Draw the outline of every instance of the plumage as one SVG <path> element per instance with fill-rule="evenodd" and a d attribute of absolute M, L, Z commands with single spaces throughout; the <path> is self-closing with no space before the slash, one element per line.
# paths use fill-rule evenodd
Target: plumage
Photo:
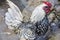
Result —
<path fill-rule="evenodd" d="M 49 22 L 47 18 L 45 17 L 43 21 L 40 21 L 36 23 L 36 33 L 38 36 L 45 35 L 48 30 Z"/>
<path fill-rule="evenodd" d="M 8 12 L 6 12 L 5 17 L 5 23 L 8 25 L 9 29 L 14 29 L 11 27 L 18 27 L 20 24 L 22 20 L 23 22 L 23 17 L 20 10 L 14 3 L 9 0 L 7 0 L 8 4 L 10 7 L 9 9 L 8 7 Z"/>
<path fill-rule="evenodd" d="M 36 7 L 32 13 L 31 17 L 30 18 L 31 22 L 35 23 L 39 21 L 42 21 L 44 19 L 45 15 L 49 13 L 50 11 L 51 5 L 52 7 L 51 3 L 47 2 L 43 2 L 43 3 Z M 44 7 L 45 7 L 45 8 L 44 9 Z"/>
<path fill-rule="evenodd" d="M 35 25 L 31 24 L 33 23 L 25 22 L 27 23 L 24 23 L 19 26 L 20 32 L 20 40 L 24 40 L 22 39 L 27 40 L 34 40 L 35 38 L 35 32 L 36 28 Z"/>
<path fill-rule="evenodd" d="M 46 38 L 42 36 L 36 36 L 38 37 L 34 40 L 46 40 Z"/>
<path fill-rule="evenodd" d="M 45 16 L 45 11 L 43 9 L 44 6 L 47 6 L 44 4 L 40 4 L 42 5 L 37 6 L 32 13 L 30 20 L 31 18 L 31 22 L 36 23 L 38 21 L 42 20 Z"/>
<path fill-rule="evenodd" d="M 33 26 L 33 24 L 29 22 L 25 22 L 23 20 L 23 16 L 21 12 L 20 10 L 19 12 L 19 8 L 12 2 L 8 0 L 9 1 L 7 1 L 9 6 L 11 7 L 9 9 L 8 7 L 8 12 L 6 12 L 5 17 L 5 22 L 8 26 L 9 29 L 14 30 L 16 30 L 13 28 L 17 28 L 19 30 L 17 34 L 19 35 L 20 39 L 21 40 L 27 40 L 25 39 L 30 40 L 34 40 L 35 36 L 35 29 L 36 29 L 34 24 Z M 22 20 L 23 22 L 21 22 Z"/>
<path fill-rule="evenodd" d="M 43 35 L 44 36 L 48 30 L 49 26 L 49 22 L 47 14 L 51 13 L 50 12 L 51 4 L 49 2 L 45 2 L 35 8 L 33 12 L 32 13 L 31 18 L 30 18 L 32 23 L 37 25 L 35 26 L 37 27 L 36 30 L 36 34 L 39 36 Z"/>

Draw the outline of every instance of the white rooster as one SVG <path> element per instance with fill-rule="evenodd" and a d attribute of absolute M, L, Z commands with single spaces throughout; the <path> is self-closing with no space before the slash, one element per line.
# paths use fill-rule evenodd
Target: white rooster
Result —
<path fill-rule="evenodd" d="M 41 5 L 37 6 L 32 13 L 31 17 L 30 18 L 31 22 L 36 25 L 36 33 L 38 36 L 43 35 L 45 35 L 48 30 L 49 26 L 49 22 L 47 14 L 48 15 L 51 11 L 51 7 L 52 7 L 51 3 L 47 2 L 44 1 Z"/>
<path fill-rule="evenodd" d="M 18 6 L 15 5 L 12 1 L 9 0 L 7 0 L 8 4 L 10 6 L 10 8 L 8 8 L 8 11 L 6 12 L 6 14 L 5 14 L 5 22 L 8 26 L 8 28 L 13 30 L 14 28 L 19 28 L 20 29 L 19 31 L 20 31 L 20 35 L 19 36 L 20 36 L 20 40 L 27 40 L 28 39 L 28 40 L 34 40 L 34 39 L 36 35 L 35 35 L 36 26 L 32 24 L 37 22 L 43 20 L 46 14 L 48 14 L 50 12 L 51 4 L 49 2 L 44 2 L 41 5 L 37 6 L 37 8 L 33 12 L 30 19 L 31 19 L 31 22 L 30 23 L 29 22 L 22 23 L 23 20 L 23 16 L 19 8 L 18 8 Z M 46 27 L 44 28 L 45 31 Z M 42 30 L 43 28 L 40 28 Z M 39 30 L 37 30 L 38 32 Z M 38 28 L 37 29 L 38 29 Z"/>

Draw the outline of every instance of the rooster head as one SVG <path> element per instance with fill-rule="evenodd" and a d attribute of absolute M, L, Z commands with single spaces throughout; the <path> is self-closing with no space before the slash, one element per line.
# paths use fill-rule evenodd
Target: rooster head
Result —
<path fill-rule="evenodd" d="M 46 6 L 43 7 L 44 10 L 46 14 L 50 13 L 52 6 L 53 5 L 49 2 L 47 2 L 43 1 L 43 2 Z"/>

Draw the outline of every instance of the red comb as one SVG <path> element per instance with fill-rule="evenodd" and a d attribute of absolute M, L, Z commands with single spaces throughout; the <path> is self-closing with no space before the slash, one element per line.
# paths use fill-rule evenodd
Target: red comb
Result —
<path fill-rule="evenodd" d="M 44 3 L 51 8 L 52 6 L 53 5 L 49 2 L 43 1 L 43 3 Z"/>

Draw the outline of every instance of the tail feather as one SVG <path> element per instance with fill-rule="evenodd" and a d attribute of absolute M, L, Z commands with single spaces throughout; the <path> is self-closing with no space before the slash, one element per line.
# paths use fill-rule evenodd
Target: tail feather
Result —
<path fill-rule="evenodd" d="M 9 27 L 10 25 L 9 29 L 10 28 L 13 26 L 14 27 L 18 27 L 20 24 L 22 20 L 23 22 L 23 17 L 20 10 L 14 3 L 9 0 L 7 0 L 8 4 L 10 7 L 9 9 L 8 7 L 8 12 L 6 12 L 5 17 L 5 22 Z"/>
<path fill-rule="evenodd" d="M 10 7 L 14 12 L 19 13 L 19 14 L 23 19 L 23 17 L 20 10 L 14 3 L 9 0 L 7 0 L 8 4 Z"/>

